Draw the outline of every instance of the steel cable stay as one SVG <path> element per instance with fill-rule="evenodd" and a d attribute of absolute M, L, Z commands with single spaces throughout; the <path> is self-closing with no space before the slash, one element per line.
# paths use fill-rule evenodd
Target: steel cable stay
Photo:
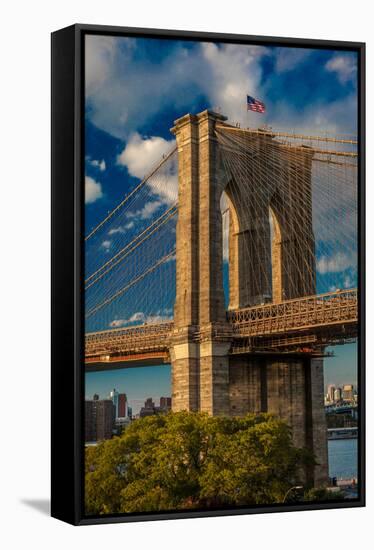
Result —
<path fill-rule="evenodd" d="M 129 289 L 143 279 L 148 275 L 153 272 L 161 265 L 170 259 L 176 253 L 174 248 L 170 253 L 160 259 L 153 265 L 127 284 L 121 289 L 111 296 L 86 313 L 86 318 L 88 318 L 95 313 L 100 309 L 112 302 L 120 296 L 122 295 Z"/>
<path fill-rule="evenodd" d="M 248 132 L 217 125 L 216 134 L 219 143 L 220 161 L 225 181 L 236 182 L 230 187 L 231 199 L 240 212 L 241 231 L 250 232 L 241 242 L 240 254 L 248 272 L 254 274 L 241 283 L 250 306 L 273 300 L 273 257 L 277 227 L 273 224 L 281 222 L 283 233 L 291 239 L 288 246 L 287 261 L 283 263 L 284 276 L 288 286 L 288 296 L 296 298 L 339 288 L 355 286 L 357 275 L 357 165 L 351 161 L 357 158 L 357 153 L 347 148 L 356 146 L 355 140 L 331 138 L 282 132 L 254 131 Z M 87 242 L 87 250 L 89 270 L 86 280 L 87 319 L 93 320 L 87 327 L 99 329 L 149 321 L 156 322 L 171 318 L 175 299 L 175 261 L 176 227 L 177 208 L 176 153 L 175 148 L 167 159 L 163 159 L 148 178 L 148 185 L 139 185 L 137 192 L 119 205 L 97 226 Z M 222 229 L 227 240 L 233 231 L 232 204 L 224 206 Z M 318 147 L 303 146 L 313 140 L 319 143 Z M 230 262 L 230 242 L 228 256 L 225 260 Z M 333 146 L 340 147 L 345 150 L 334 150 Z"/>
<path fill-rule="evenodd" d="M 177 150 L 175 145 L 151 170 L 140 182 L 111 212 L 93 229 L 90 232 L 85 238 L 85 241 L 87 241 L 105 224 L 121 209 L 127 204 L 129 200 L 145 186 L 149 180 L 161 167 L 164 164 L 168 161 Z"/>

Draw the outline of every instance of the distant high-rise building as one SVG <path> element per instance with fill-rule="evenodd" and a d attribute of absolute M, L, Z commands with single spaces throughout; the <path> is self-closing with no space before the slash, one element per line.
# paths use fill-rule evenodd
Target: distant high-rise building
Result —
<path fill-rule="evenodd" d="M 332 403 L 334 402 L 334 393 L 336 388 L 335 385 L 330 385 L 328 386 L 327 395 L 327 400 Z"/>
<path fill-rule="evenodd" d="M 152 398 L 147 398 L 145 402 L 143 407 L 141 409 L 139 415 L 141 418 L 155 414 L 157 413 L 156 408 Z"/>
<path fill-rule="evenodd" d="M 112 436 L 115 417 L 114 416 L 114 406 L 112 400 L 106 400 L 96 401 L 96 440 L 110 439 Z"/>
<path fill-rule="evenodd" d="M 114 406 L 111 400 L 104 400 L 94 399 L 85 401 L 85 442 L 96 441 L 104 439 L 110 439 L 112 435 L 114 423 Z"/>
<path fill-rule="evenodd" d="M 132 407 L 128 405 L 127 408 L 128 412 L 128 416 L 131 420 L 133 414 Z"/>
<path fill-rule="evenodd" d="M 128 410 L 127 397 L 125 393 L 120 393 L 118 396 L 118 416 L 115 417 L 118 418 L 124 418 L 128 416 Z"/>
<path fill-rule="evenodd" d="M 95 393 L 93 396 L 93 400 L 95 401 L 99 400 L 99 395 Z"/>
<path fill-rule="evenodd" d="M 166 412 L 171 410 L 171 397 L 160 397 L 160 408 L 161 410 Z"/>
<path fill-rule="evenodd" d="M 86 400 L 85 403 L 85 441 L 87 442 L 96 441 L 96 410 L 94 401 Z"/>
<path fill-rule="evenodd" d="M 139 415 L 142 419 L 142 417 L 149 416 L 154 414 L 165 413 L 171 410 L 171 403 L 172 405 L 171 397 L 160 397 L 160 405 L 156 407 L 152 398 L 147 398 L 143 406 L 140 411 Z"/>
<path fill-rule="evenodd" d="M 153 398 L 147 398 L 144 404 L 144 407 L 147 409 L 154 409 L 155 405 L 152 399 Z"/>
<path fill-rule="evenodd" d="M 334 390 L 334 401 L 337 402 L 341 401 L 342 397 L 342 391 L 340 387 L 339 387 Z"/>
<path fill-rule="evenodd" d="M 119 392 L 114 389 L 109 394 L 115 408 L 115 417 L 118 418 L 118 402 Z"/>
<path fill-rule="evenodd" d="M 343 400 L 348 401 L 353 401 L 354 399 L 354 389 L 352 384 L 346 384 L 343 386 L 342 395 Z"/>

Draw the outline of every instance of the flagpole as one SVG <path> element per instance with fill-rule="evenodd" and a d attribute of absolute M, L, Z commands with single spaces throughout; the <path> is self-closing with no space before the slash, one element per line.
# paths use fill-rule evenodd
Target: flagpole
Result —
<path fill-rule="evenodd" d="M 246 106 L 245 106 L 247 113 L 247 129 L 251 128 L 250 127 L 250 110 L 248 108 L 248 96 L 247 94 L 246 101 Z"/>

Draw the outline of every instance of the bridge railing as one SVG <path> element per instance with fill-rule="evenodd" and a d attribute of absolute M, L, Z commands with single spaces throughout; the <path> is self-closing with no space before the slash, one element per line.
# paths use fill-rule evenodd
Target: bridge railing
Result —
<path fill-rule="evenodd" d="M 146 324 L 138 326 L 120 328 L 86 334 L 85 343 L 85 352 L 86 356 L 95 355 L 109 351 L 112 353 L 116 351 L 135 350 L 139 350 L 143 351 L 147 349 L 162 350 L 167 346 L 173 326 L 173 322 L 163 322 L 155 324 Z"/>
<path fill-rule="evenodd" d="M 276 304 L 266 304 L 227 312 L 227 319 L 232 324 L 234 335 L 257 336 L 278 333 L 295 330 L 303 330 L 320 326 L 327 326 L 337 324 L 357 322 L 357 289 L 332 292 L 319 295 L 293 299 Z"/>

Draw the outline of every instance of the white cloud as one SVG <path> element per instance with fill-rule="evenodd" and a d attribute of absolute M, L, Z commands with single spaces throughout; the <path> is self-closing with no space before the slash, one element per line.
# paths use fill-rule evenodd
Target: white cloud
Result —
<path fill-rule="evenodd" d="M 175 144 L 174 140 L 167 141 L 161 137 L 153 136 L 149 138 L 143 138 L 136 132 L 130 136 L 124 149 L 117 159 L 118 164 L 126 166 L 130 175 L 142 179 L 162 157 L 165 154 L 170 151 Z"/>
<path fill-rule="evenodd" d="M 303 62 L 308 58 L 312 51 L 311 49 L 299 48 L 289 48 L 281 47 L 276 49 L 275 54 L 276 59 L 275 64 L 275 68 L 276 72 L 281 73 L 292 71 L 298 65 Z"/>
<path fill-rule="evenodd" d="M 350 81 L 354 81 L 357 77 L 357 67 L 356 56 L 352 55 L 344 54 L 336 54 L 326 63 L 325 67 L 327 71 L 336 73 L 339 80 L 342 84 L 344 84 Z"/>
<path fill-rule="evenodd" d="M 270 50 L 262 46 L 255 46 L 202 43 L 191 49 L 180 47 L 173 49 L 169 55 L 156 64 L 146 60 L 139 63 L 134 62 L 135 40 L 121 38 L 102 40 L 102 37 L 95 36 L 90 38 L 86 48 L 89 59 L 86 78 L 87 82 L 87 98 L 88 116 L 95 125 L 121 139 L 127 139 L 130 134 L 140 127 L 172 102 L 174 107 L 182 116 L 197 97 L 204 93 L 208 97 L 207 108 L 220 107 L 223 113 L 236 120 L 244 120 L 246 111 L 245 100 L 246 93 L 256 94 L 259 88 L 261 73 L 259 60 L 264 55 L 269 55 Z M 147 47 L 152 48 L 151 41 Z"/>
<path fill-rule="evenodd" d="M 125 226 L 121 226 L 114 228 L 113 228 L 108 231 L 108 235 L 121 234 L 122 234 L 126 233 L 126 229 L 130 229 L 134 227 L 134 225 L 135 225 L 133 221 L 130 221 L 130 222 L 124 225 Z"/>
<path fill-rule="evenodd" d="M 275 128 L 289 128 L 297 130 L 312 130 L 333 133 L 355 133 L 356 107 L 356 95 L 329 103 L 323 102 L 306 105 L 302 112 L 291 108 L 287 100 L 269 104 L 267 98 L 268 86 L 272 86 L 272 79 L 263 82 L 261 62 L 264 57 L 275 55 L 275 67 L 278 73 L 292 70 L 310 54 L 310 50 L 299 48 L 271 48 L 245 45 L 202 43 L 193 48 L 176 47 L 163 59 L 156 64 L 144 59 L 139 63 L 135 62 L 136 41 L 128 38 L 114 38 L 91 36 L 87 44 L 88 66 L 88 82 L 87 86 L 88 114 L 92 122 L 102 129 L 121 139 L 132 139 L 134 144 L 142 138 L 134 132 L 171 104 L 181 117 L 188 110 L 195 99 L 203 94 L 207 99 L 206 108 L 217 108 L 233 122 L 256 124 L 269 123 Z M 346 54 L 335 54 L 326 64 L 326 70 L 336 72 L 340 80 L 346 82 L 354 78 L 357 70 L 354 55 Z M 250 113 L 249 118 L 246 110 L 245 96 L 248 92 L 267 103 L 268 110 L 265 115 Z M 138 157 L 130 162 L 133 171 L 141 178 L 147 170 L 146 164 Z M 162 149 L 165 141 L 160 138 L 149 138 L 149 155 L 158 148 Z M 150 41 L 146 47 L 153 48 Z"/>
<path fill-rule="evenodd" d="M 101 184 L 93 179 L 93 178 L 89 176 L 85 176 L 85 203 L 88 204 L 92 203 L 104 196 L 103 195 Z"/>
<path fill-rule="evenodd" d="M 188 99 L 187 95 L 191 85 L 190 69 L 194 73 L 193 67 L 198 61 L 182 47 L 177 49 L 166 58 L 158 63 L 146 61 L 139 63 L 134 60 L 136 40 L 129 38 L 118 38 L 105 40 L 99 36 L 92 36 L 87 42 L 86 49 L 88 61 L 86 69 L 86 82 L 87 110 L 89 118 L 95 125 L 116 137 L 126 139 L 129 134 L 159 112 L 170 100 L 170 89 L 172 84 L 174 91 L 174 102 L 176 106 L 187 103 Z M 146 46 L 152 49 L 152 40 Z"/>
<path fill-rule="evenodd" d="M 302 113 L 290 107 L 290 104 L 285 100 L 279 101 L 271 106 L 271 109 L 264 118 L 264 122 L 271 124 L 275 130 L 289 130 L 310 135 L 328 135 L 333 136 L 357 134 L 357 97 L 355 93 L 344 98 L 328 103 L 322 101 L 306 105 Z"/>
<path fill-rule="evenodd" d="M 133 314 L 133 315 L 126 319 L 115 319 L 108 324 L 112 328 L 118 328 L 136 323 L 151 324 L 159 323 L 167 321 L 172 319 L 172 309 L 167 309 L 163 313 L 159 312 L 154 315 L 147 315 L 142 312 L 137 312 Z"/>
<path fill-rule="evenodd" d="M 206 67 L 204 68 L 205 76 L 201 75 L 201 86 L 211 100 L 211 105 L 216 108 L 220 108 L 221 112 L 232 121 L 244 123 L 247 118 L 245 99 L 247 92 L 257 97 L 258 94 L 261 76 L 260 59 L 269 54 L 267 48 L 260 46 L 249 46 L 225 44 L 220 46 L 212 43 L 202 43 L 201 48 Z"/>
<path fill-rule="evenodd" d="M 349 255 L 343 252 L 336 252 L 335 254 L 329 257 L 325 256 L 320 257 L 317 262 L 317 268 L 318 272 L 322 274 L 331 273 L 336 273 L 344 271 L 349 268 L 353 268 L 357 266 L 357 260 L 353 254 Z"/>
<path fill-rule="evenodd" d="M 124 228 L 122 226 L 118 226 L 120 227 L 110 229 L 108 233 L 108 235 L 121 234 L 125 233 Z"/>
<path fill-rule="evenodd" d="M 164 155 L 171 151 L 175 144 L 175 140 L 168 141 L 161 137 L 155 136 L 147 138 L 143 138 L 137 133 L 133 133 L 130 137 L 124 149 L 117 159 L 118 164 L 126 166 L 130 175 L 141 179 L 151 171 L 154 166 L 161 160 Z M 167 204 L 172 204 L 177 199 L 178 180 L 176 159 L 170 158 L 162 167 L 155 177 L 150 177 L 147 184 L 153 195 L 157 196 L 161 202 L 157 205 L 154 201 L 147 204 L 142 210 L 133 214 L 147 219 L 162 203 Z"/>
<path fill-rule="evenodd" d="M 108 252 L 111 247 L 112 241 L 108 240 L 104 240 L 101 244 L 102 247 Z"/>
<path fill-rule="evenodd" d="M 154 213 L 158 210 L 163 203 L 160 201 L 150 201 L 145 204 L 143 208 L 134 212 L 128 212 L 127 215 L 128 218 L 147 219 L 151 218 Z"/>
<path fill-rule="evenodd" d="M 95 93 L 112 75 L 112 68 L 117 49 L 117 39 L 113 37 L 86 35 L 85 40 L 85 77 L 86 93 L 88 97 Z"/>
<path fill-rule="evenodd" d="M 111 322 L 109 326 L 113 328 L 118 328 L 134 322 L 144 322 L 145 317 L 143 312 L 137 312 L 127 319 L 116 319 Z"/>
<path fill-rule="evenodd" d="M 343 285 L 343 286 L 345 289 L 352 288 L 354 285 L 353 279 L 348 275 L 344 278 Z"/>
<path fill-rule="evenodd" d="M 105 171 L 106 167 L 106 163 L 104 159 L 100 161 L 93 159 L 88 159 L 88 161 L 90 164 L 92 166 L 99 169 L 101 171 Z"/>

